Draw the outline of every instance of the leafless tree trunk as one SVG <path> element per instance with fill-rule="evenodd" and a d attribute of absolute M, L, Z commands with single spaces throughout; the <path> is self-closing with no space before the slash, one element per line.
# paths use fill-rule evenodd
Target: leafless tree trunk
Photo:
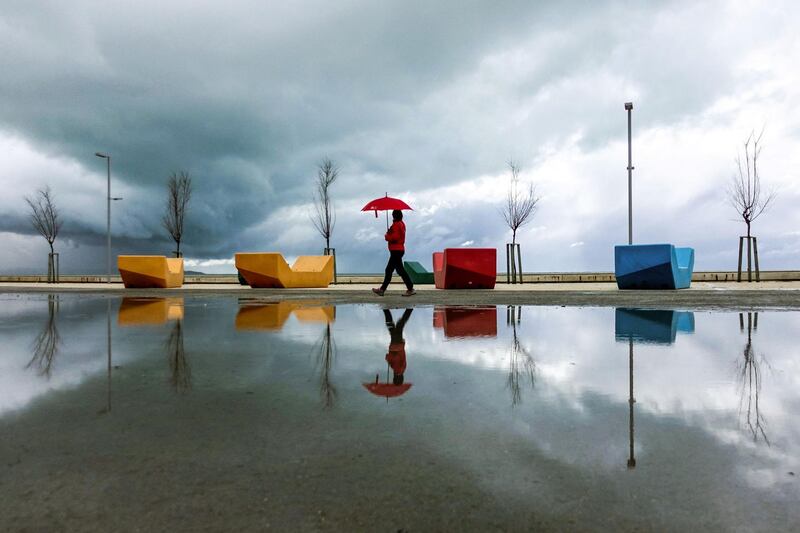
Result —
<path fill-rule="evenodd" d="M 775 190 L 763 191 L 761 183 L 761 179 L 758 169 L 758 162 L 762 148 L 760 144 L 763 133 L 763 129 L 757 136 L 753 130 L 744 143 L 744 152 L 737 155 L 736 160 L 738 175 L 734 175 L 728 190 L 728 200 L 746 225 L 747 249 L 748 279 L 751 279 L 751 225 L 770 205 L 774 199 L 776 194 Z"/>
<path fill-rule="evenodd" d="M 26 197 L 25 200 L 30 209 L 30 219 L 33 226 L 40 235 L 46 239 L 50 248 L 50 253 L 54 254 L 54 242 L 57 237 L 62 224 L 60 218 L 58 209 L 56 208 L 52 192 L 48 185 L 44 189 L 40 189 L 34 197 Z"/>
<path fill-rule="evenodd" d="M 326 242 L 326 249 L 330 249 L 330 241 L 335 224 L 335 212 L 330 195 L 330 188 L 336 180 L 339 174 L 339 169 L 331 159 L 325 158 L 318 166 L 317 177 L 315 185 L 314 199 L 315 213 L 312 217 L 312 221 L 319 232 Z"/>
<path fill-rule="evenodd" d="M 176 257 L 182 257 L 180 246 L 184 230 L 184 221 L 192 191 L 192 180 L 188 172 L 183 171 L 177 173 L 173 172 L 169 178 L 168 183 L 168 195 L 166 205 L 165 213 L 162 219 L 163 226 L 169 233 L 176 243 Z"/>
<path fill-rule="evenodd" d="M 519 181 L 520 166 L 511 159 L 508 163 L 511 174 L 510 182 L 505 204 L 501 209 L 501 213 L 506 223 L 512 232 L 512 244 L 516 244 L 516 233 L 523 226 L 530 222 L 536 211 L 540 198 L 536 193 L 536 189 L 533 184 L 529 184 L 528 188 L 522 187 Z"/>

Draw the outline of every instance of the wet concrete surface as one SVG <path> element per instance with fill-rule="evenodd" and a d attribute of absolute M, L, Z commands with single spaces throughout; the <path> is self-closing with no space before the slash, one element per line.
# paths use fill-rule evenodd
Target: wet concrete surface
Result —
<path fill-rule="evenodd" d="M 332 303 L 377 303 L 383 305 L 429 305 L 433 304 L 456 305 L 504 305 L 633 306 L 660 308 L 738 308 L 743 309 L 800 308 L 800 282 L 772 282 L 750 283 L 718 282 L 695 282 L 691 289 L 672 291 L 619 291 L 614 283 L 551 283 L 516 285 L 498 284 L 494 290 L 438 290 L 430 286 L 418 286 L 417 294 L 408 298 L 402 296 L 402 285 L 391 285 L 385 296 L 379 297 L 371 293 L 370 286 L 337 285 L 324 289 L 253 289 L 249 287 L 229 284 L 217 285 L 186 285 L 179 289 L 126 289 L 120 284 L 62 284 L 8 283 L 0 284 L 0 294 L 59 293 L 101 294 L 119 296 L 198 296 L 245 295 L 281 300 L 294 299 L 320 299 Z"/>
<path fill-rule="evenodd" d="M 364 382 L 390 380 L 386 354 L 399 341 L 388 326 L 387 310 L 396 329 L 404 310 L 374 305 L 331 305 L 324 300 L 275 303 L 248 295 L 121 299 L 84 294 L 4 294 L 0 300 L 0 435 L 0 530 L 154 531 L 253 530 L 310 531 L 793 531 L 799 523 L 800 394 L 797 387 L 800 314 L 789 311 L 643 311 L 605 308 L 490 306 L 431 306 L 414 308 L 400 333 L 408 363 L 403 373 L 410 390 L 398 397 L 384 398 L 365 391 Z"/>

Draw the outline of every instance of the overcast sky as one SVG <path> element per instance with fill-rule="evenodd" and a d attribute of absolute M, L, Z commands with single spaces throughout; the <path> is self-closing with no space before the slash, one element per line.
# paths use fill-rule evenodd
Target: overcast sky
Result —
<path fill-rule="evenodd" d="M 669 242 L 696 247 L 696 269 L 735 269 L 737 238 L 745 228 L 726 201 L 725 190 L 735 170 L 735 154 L 751 130 L 765 128 L 760 168 L 765 184 L 780 191 L 773 208 L 754 224 L 763 269 L 800 268 L 800 31 L 800 9 L 795 2 L 569 2 L 385 1 L 354 0 L 334 2 L 111 2 L 3 2 L 0 17 L 0 273 L 40 272 L 46 268 L 47 245 L 30 227 L 23 198 L 50 184 L 65 222 L 57 245 L 64 274 L 105 271 L 105 167 L 96 150 L 112 154 L 112 195 L 125 197 L 112 208 L 113 253 L 168 253 L 175 248 L 160 225 L 169 173 L 188 170 L 195 186 L 183 247 L 191 270 L 230 272 L 235 251 L 282 251 L 288 257 L 321 253 L 324 243 L 309 219 L 316 163 L 329 156 L 342 170 L 333 190 L 337 219 L 333 242 L 343 272 L 381 271 L 385 262 L 384 220 L 358 211 L 365 202 L 386 193 L 409 200 L 407 256 L 429 266 L 431 251 L 466 244 L 502 248 L 511 237 L 498 211 L 508 185 L 507 160 L 520 162 L 523 181 L 535 183 L 542 200 L 533 222 L 520 232 L 526 271 L 613 270 L 613 245 L 627 240 L 626 101 L 634 101 L 634 241 Z"/>

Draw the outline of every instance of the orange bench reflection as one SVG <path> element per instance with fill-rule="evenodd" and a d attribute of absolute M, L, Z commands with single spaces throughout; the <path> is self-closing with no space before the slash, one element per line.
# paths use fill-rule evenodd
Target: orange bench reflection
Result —
<path fill-rule="evenodd" d="M 180 320 L 184 318 L 184 299 L 180 297 L 166 298 L 126 297 L 122 299 L 118 315 L 118 325 L 123 326 L 152 325 L 164 324 L 169 321 Z"/>
<path fill-rule="evenodd" d="M 278 302 L 261 304 L 255 303 L 248 303 L 241 305 L 236 317 L 235 324 L 237 330 L 280 330 L 292 313 L 298 321 L 316 323 L 332 323 L 335 319 L 335 306 L 308 302 Z"/>

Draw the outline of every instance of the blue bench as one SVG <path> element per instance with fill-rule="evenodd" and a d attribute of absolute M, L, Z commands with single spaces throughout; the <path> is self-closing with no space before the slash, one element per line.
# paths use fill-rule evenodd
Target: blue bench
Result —
<path fill-rule="evenodd" d="M 644 245 L 615 245 L 615 276 L 619 289 L 681 289 L 690 287 L 694 263 L 694 250 L 690 248 L 677 248 L 670 244 L 648 244 Z"/>

